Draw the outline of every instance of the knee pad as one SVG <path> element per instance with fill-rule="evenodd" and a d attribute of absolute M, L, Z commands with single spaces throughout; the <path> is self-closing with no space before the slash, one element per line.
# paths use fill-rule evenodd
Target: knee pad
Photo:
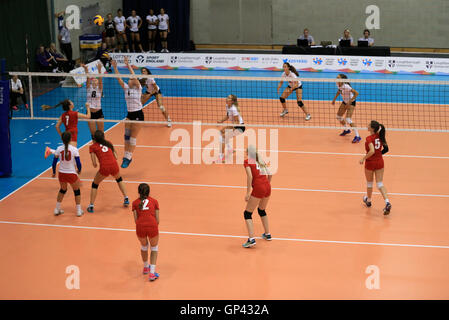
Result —
<path fill-rule="evenodd" d="M 130 138 L 131 130 L 129 129 L 125 129 L 125 133 L 124 136 L 125 142 L 129 142 Z"/>
<path fill-rule="evenodd" d="M 98 189 L 98 187 L 99 185 L 94 183 L 93 181 L 92 184 L 92 189 Z"/>
<path fill-rule="evenodd" d="M 116 179 L 116 182 L 119 183 L 123 181 L 122 177 L 118 177 L 120 178 Z"/>
<path fill-rule="evenodd" d="M 262 210 L 258 208 L 258 213 L 260 217 L 266 216 L 267 215 L 265 210 Z"/>
<path fill-rule="evenodd" d="M 59 193 L 64 194 L 68 191 L 66 190 L 61 189 L 60 188 Z"/>
<path fill-rule="evenodd" d="M 76 189 L 78 190 L 74 190 L 74 193 L 75 197 L 78 196 L 80 196 L 81 192 L 80 193 L 80 189 Z"/>
<path fill-rule="evenodd" d="M 151 247 L 151 251 L 157 252 L 158 250 L 158 246 L 157 245 L 153 247 Z"/>
<path fill-rule="evenodd" d="M 165 109 L 163 105 L 162 105 L 158 107 L 161 108 L 159 109 L 163 112 L 165 112 Z"/>
<path fill-rule="evenodd" d="M 373 182 L 367 182 L 367 188 L 373 188 Z"/>
<path fill-rule="evenodd" d="M 346 118 L 346 123 L 348 124 L 352 124 L 352 122 L 351 118 Z"/>
<path fill-rule="evenodd" d="M 304 105 L 302 101 L 303 100 L 298 100 L 300 101 L 297 101 L 298 106 L 302 108 Z"/>
<path fill-rule="evenodd" d="M 336 118 L 337 120 L 342 121 L 343 121 L 344 118 L 341 116 L 337 115 Z"/>
<path fill-rule="evenodd" d="M 377 186 L 380 190 L 381 187 L 383 187 L 383 183 L 381 182 L 377 182 Z"/>
<path fill-rule="evenodd" d="M 148 245 L 146 246 L 141 246 L 141 251 L 148 251 Z"/>
<path fill-rule="evenodd" d="M 245 220 L 252 219 L 252 212 L 249 212 L 245 210 L 244 213 L 244 218 Z"/>
<path fill-rule="evenodd" d="M 135 146 L 136 144 L 136 138 L 132 137 L 130 137 L 129 140 L 130 145 L 131 145 Z"/>
<path fill-rule="evenodd" d="M 285 103 L 286 100 L 284 100 L 286 99 L 281 97 L 279 98 L 281 103 Z"/>

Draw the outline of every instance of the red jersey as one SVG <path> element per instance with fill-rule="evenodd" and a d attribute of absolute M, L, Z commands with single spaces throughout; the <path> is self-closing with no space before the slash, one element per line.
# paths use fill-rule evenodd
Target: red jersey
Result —
<path fill-rule="evenodd" d="M 78 112 L 70 110 L 65 112 L 61 115 L 61 122 L 65 125 L 66 129 L 66 131 L 77 133 L 78 129 L 77 130 L 78 116 Z"/>
<path fill-rule="evenodd" d="M 141 225 L 146 225 L 157 226 L 156 214 L 155 210 L 159 210 L 159 206 L 157 200 L 148 196 L 142 203 L 142 209 L 140 209 L 141 199 L 136 199 L 132 204 L 132 210 L 137 212 L 137 219 L 136 224 Z"/>
<path fill-rule="evenodd" d="M 252 175 L 252 186 L 254 187 L 255 184 L 269 184 L 269 182 L 267 176 L 260 173 L 260 169 L 259 165 L 256 161 L 252 160 L 250 162 L 247 158 L 244 162 L 244 167 L 250 167 Z M 250 163 L 253 162 L 255 163 Z"/>
<path fill-rule="evenodd" d="M 89 153 L 95 153 L 99 161 L 100 165 L 100 167 L 110 167 L 115 166 L 117 162 L 114 155 L 112 150 L 108 147 L 103 145 L 96 142 L 90 146 L 89 149 Z"/>
<path fill-rule="evenodd" d="M 369 158 L 365 160 L 368 161 L 375 161 L 380 160 L 382 159 L 382 155 L 381 150 L 382 152 L 383 145 L 377 133 L 371 135 L 366 138 L 365 147 L 367 153 L 369 150 L 369 144 L 372 143 L 374 147 L 375 153 Z"/>

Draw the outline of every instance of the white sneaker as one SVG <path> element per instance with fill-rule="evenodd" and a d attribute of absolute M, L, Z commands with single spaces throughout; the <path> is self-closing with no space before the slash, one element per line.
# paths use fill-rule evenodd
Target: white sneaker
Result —
<path fill-rule="evenodd" d="M 77 216 L 80 217 L 82 216 L 84 212 L 83 211 L 82 209 L 81 209 L 77 211 Z"/>
<path fill-rule="evenodd" d="M 167 49 L 165 49 L 165 52 L 168 53 L 170 51 Z"/>
<path fill-rule="evenodd" d="M 65 212 L 61 209 L 56 209 L 55 207 L 54 211 L 54 215 L 56 216 L 60 216 L 59 215 L 64 213 Z"/>
<path fill-rule="evenodd" d="M 307 116 L 306 114 L 305 120 L 307 121 L 311 119 L 311 115 L 309 113 Z"/>
<path fill-rule="evenodd" d="M 289 113 L 287 109 L 284 109 L 280 115 L 280 117 L 284 117 L 285 115 Z"/>
<path fill-rule="evenodd" d="M 172 127 L 172 125 L 171 121 L 168 121 L 167 126 L 167 127 L 171 128 L 169 127 Z"/>

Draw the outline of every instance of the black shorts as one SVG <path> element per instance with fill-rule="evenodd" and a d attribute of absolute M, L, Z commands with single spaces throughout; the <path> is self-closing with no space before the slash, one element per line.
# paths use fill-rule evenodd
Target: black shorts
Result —
<path fill-rule="evenodd" d="M 350 104 L 353 106 L 356 106 L 356 101 L 354 101 Z M 344 102 L 343 100 L 343 104 L 346 105 L 348 105 Z"/>
<path fill-rule="evenodd" d="M 239 130 L 243 132 L 241 133 L 244 133 L 246 128 L 244 127 L 246 126 L 234 126 L 234 130 Z"/>
<path fill-rule="evenodd" d="M 291 91 L 297 91 L 295 90 L 301 89 L 302 91 L 302 83 L 301 86 L 299 86 L 296 88 Z M 291 88 L 291 86 L 289 85 L 286 87 Z"/>
<path fill-rule="evenodd" d="M 115 37 L 115 30 L 109 29 L 107 29 L 106 32 L 106 37 L 113 38 L 111 37 Z"/>
<path fill-rule="evenodd" d="M 168 29 L 158 29 L 159 32 L 168 32 Z"/>
<path fill-rule="evenodd" d="M 160 94 L 162 95 L 162 93 L 160 89 L 158 91 L 153 93 L 149 93 L 147 90 L 144 94 L 145 95 L 150 95 L 150 99 L 152 96 L 157 96 L 155 95 Z"/>
<path fill-rule="evenodd" d="M 90 119 L 100 119 L 104 118 L 104 113 L 103 115 L 102 109 L 97 110 L 99 111 L 92 112 L 91 110 L 91 115 Z"/>
<path fill-rule="evenodd" d="M 139 34 L 140 31 L 130 31 L 130 32 L 135 34 Z"/>
<path fill-rule="evenodd" d="M 127 119 L 130 120 L 144 121 L 144 115 L 142 110 L 138 110 L 140 111 L 128 112 L 127 115 Z"/>

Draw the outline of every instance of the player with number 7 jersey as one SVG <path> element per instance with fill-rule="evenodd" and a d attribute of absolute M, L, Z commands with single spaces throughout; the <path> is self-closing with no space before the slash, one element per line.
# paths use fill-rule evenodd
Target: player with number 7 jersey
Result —
<path fill-rule="evenodd" d="M 111 175 L 115 178 L 119 188 L 124 198 L 124 205 L 126 208 L 129 204 L 129 200 L 126 194 L 126 188 L 123 180 L 121 176 L 119 167 L 117 161 L 117 156 L 112 143 L 105 139 L 104 133 L 100 130 L 96 130 L 93 136 L 94 143 L 89 147 L 89 151 L 94 168 L 97 167 L 96 159 L 98 159 L 100 166 L 99 170 L 95 176 L 92 185 L 90 200 L 90 203 L 87 209 L 88 212 L 93 213 L 94 211 L 94 203 L 96 198 L 99 185 L 105 178 Z"/>

